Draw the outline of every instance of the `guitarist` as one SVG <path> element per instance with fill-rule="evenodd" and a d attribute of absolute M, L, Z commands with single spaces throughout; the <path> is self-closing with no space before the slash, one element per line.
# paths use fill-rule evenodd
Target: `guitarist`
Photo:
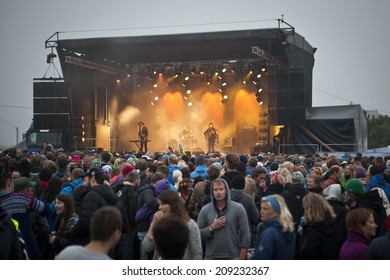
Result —
<path fill-rule="evenodd" d="M 214 147 L 217 135 L 217 130 L 213 127 L 213 123 L 211 123 L 210 122 L 209 127 L 204 133 L 205 138 L 208 142 L 208 152 L 214 152 Z"/>
<path fill-rule="evenodd" d="M 138 123 L 138 134 L 140 141 L 141 139 L 140 146 L 140 150 L 142 153 L 144 148 L 145 148 L 145 152 L 147 152 L 147 146 L 148 134 L 148 130 L 147 128 L 142 121 Z"/>

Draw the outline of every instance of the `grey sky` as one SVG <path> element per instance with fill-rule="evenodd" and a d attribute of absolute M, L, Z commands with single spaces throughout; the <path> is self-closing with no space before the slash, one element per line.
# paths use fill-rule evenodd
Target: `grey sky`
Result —
<path fill-rule="evenodd" d="M 388 73 L 390 62 L 390 40 L 387 17 L 390 10 L 390 1 L 386 0 L 364 1 L 340 0 L 290 0 L 268 1 L 263 0 L 219 1 L 202 0 L 192 1 L 125 1 L 117 0 L 103 1 L 99 0 L 91 1 L 70 0 L 64 1 L 42 0 L 0 0 L 0 144 L 14 144 L 16 140 L 15 127 L 19 127 L 20 137 L 26 131 L 32 120 L 33 78 L 42 78 L 47 69 L 46 56 L 50 51 L 44 48 L 44 41 L 56 31 L 78 31 L 87 30 L 128 29 L 119 31 L 93 32 L 70 32 L 63 34 L 60 38 L 71 38 L 142 35 L 199 32 L 277 27 L 277 21 L 261 21 L 280 18 L 283 13 L 286 21 L 295 27 L 297 32 L 304 37 L 312 46 L 317 48 L 313 73 L 313 106 L 345 105 L 350 103 L 361 104 L 366 109 L 377 109 L 383 114 L 390 114 L 389 101 L 390 80 Z M 60 68 L 59 61 L 55 60 L 58 69 Z M 5 106 L 18 106 L 24 108 L 4 107 Z"/>

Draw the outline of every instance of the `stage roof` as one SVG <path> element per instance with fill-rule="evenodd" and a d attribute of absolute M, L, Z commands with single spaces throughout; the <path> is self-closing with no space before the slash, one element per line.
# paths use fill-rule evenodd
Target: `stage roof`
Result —
<path fill-rule="evenodd" d="M 124 71 L 131 66 L 142 64 L 185 63 L 212 61 L 254 60 L 267 61 L 276 67 L 287 67 L 291 65 L 303 68 L 308 65 L 313 66 L 315 49 L 300 35 L 292 29 L 272 28 L 274 29 L 262 29 L 184 34 L 125 37 L 97 38 L 85 39 L 59 39 L 55 42 L 65 79 L 72 68 L 66 64 L 77 66 L 85 65 L 89 62 L 100 64 Z M 302 55 L 306 57 L 306 63 L 302 61 Z M 74 57 L 76 60 L 69 59 Z M 90 65 L 90 69 L 94 68 Z"/>

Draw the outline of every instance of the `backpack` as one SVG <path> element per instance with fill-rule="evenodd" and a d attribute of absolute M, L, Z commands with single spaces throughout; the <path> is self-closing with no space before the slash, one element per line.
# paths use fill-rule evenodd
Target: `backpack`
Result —
<path fill-rule="evenodd" d="M 135 187 L 128 185 L 122 183 L 114 188 L 114 191 L 118 198 L 118 206 L 123 212 L 128 223 L 131 231 L 135 230 L 136 228 L 136 224 L 135 217 L 138 207 L 138 196 L 139 196 L 138 192 Z"/>

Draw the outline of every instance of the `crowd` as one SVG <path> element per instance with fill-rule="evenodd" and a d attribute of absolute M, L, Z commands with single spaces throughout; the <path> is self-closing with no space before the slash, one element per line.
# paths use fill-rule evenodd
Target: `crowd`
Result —
<path fill-rule="evenodd" d="M 299 259 L 390 259 L 390 157 L 368 157 L 358 153 L 355 157 L 346 154 L 340 158 L 325 154 L 292 155 L 278 154 L 193 154 L 189 152 L 144 153 L 136 152 L 124 154 L 79 150 L 70 153 L 45 149 L 38 153 L 9 149 L 0 153 L 0 259 L 119 259 L 123 260 L 180 259 L 190 260 L 211 259 L 282 259 L 286 260 Z"/>

